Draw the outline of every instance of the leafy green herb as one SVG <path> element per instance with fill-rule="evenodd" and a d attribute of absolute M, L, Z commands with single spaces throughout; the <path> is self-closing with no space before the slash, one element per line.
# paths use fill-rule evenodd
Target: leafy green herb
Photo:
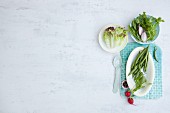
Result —
<path fill-rule="evenodd" d="M 145 31 L 147 36 L 147 41 L 151 41 L 154 40 L 155 37 L 157 32 L 157 26 L 158 26 L 160 22 L 164 22 L 165 21 L 160 18 L 162 17 L 156 18 L 152 16 L 147 16 L 145 12 L 142 13 L 144 14 L 139 14 L 139 16 L 134 19 L 131 24 L 131 25 L 128 26 L 130 33 L 134 36 L 137 41 L 142 42 L 144 41 L 141 39 L 141 34 L 140 36 L 138 29 L 139 31 L 139 26 L 140 26 L 144 29 L 144 33 Z"/>

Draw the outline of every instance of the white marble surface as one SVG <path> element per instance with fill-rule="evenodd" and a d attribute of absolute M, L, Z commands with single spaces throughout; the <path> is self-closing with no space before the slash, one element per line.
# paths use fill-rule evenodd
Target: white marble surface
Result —
<path fill-rule="evenodd" d="M 170 37 L 169 33 L 170 19 L 170 0 L 156 0 L 158 1 L 138 0 L 0 0 L 0 113 L 134 113 L 168 113 L 170 110 L 170 86 L 169 82 L 170 78 L 170 54 L 169 50 L 170 46 Z M 111 23 L 120 24 L 126 27 L 133 18 L 144 11 L 155 16 L 161 16 L 166 22 L 161 24 L 161 31 L 159 37 L 155 42 L 162 48 L 163 54 L 163 97 L 156 100 L 135 100 L 136 107 L 127 104 L 126 100 L 122 99 L 119 94 L 112 94 L 112 87 L 114 70 L 111 62 L 113 58 L 113 55 L 105 52 L 100 48 L 97 42 L 97 36 L 102 26 Z M 129 38 L 131 42 L 133 40 Z"/>

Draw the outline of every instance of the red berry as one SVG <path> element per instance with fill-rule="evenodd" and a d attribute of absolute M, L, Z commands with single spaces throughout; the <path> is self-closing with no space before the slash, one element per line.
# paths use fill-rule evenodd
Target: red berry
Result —
<path fill-rule="evenodd" d="M 125 94 L 126 97 L 130 97 L 131 93 L 132 92 L 126 91 Z"/>
<path fill-rule="evenodd" d="M 133 104 L 134 102 L 133 98 L 128 98 L 128 102 L 129 104 Z"/>

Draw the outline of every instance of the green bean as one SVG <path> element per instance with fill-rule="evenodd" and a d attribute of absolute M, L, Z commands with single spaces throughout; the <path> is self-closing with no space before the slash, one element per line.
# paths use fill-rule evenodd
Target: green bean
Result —
<path fill-rule="evenodd" d="M 143 80 L 143 76 L 142 75 L 139 79 L 139 81 L 143 82 L 140 80 Z"/>
<path fill-rule="evenodd" d="M 142 54 L 139 60 L 140 63 L 142 59 L 143 60 L 144 59 L 146 55 L 146 50 L 145 53 Z"/>
<path fill-rule="evenodd" d="M 143 75 L 143 73 L 141 73 L 136 77 L 135 82 L 139 82 Z"/>
<path fill-rule="evenodd" d="M 148 53 L 147 57 L 144 67 L 144 72 L 146 72 L 147 67 L 148 63 L 149 55 Z"/>
<path fill-rule="evenodd" d="M 135 75 L 134 76 L 134 81 L 139 75 L 140 77 L 140 72 L 139 72 Z"/>
<path fill-rule="evenodd" d="M 132 74 L 137 68 L 138 67 L 133 67 L 135 68 L 131 71 L 130 72 L 128 76 Z"/>
<path fill-rule="evenodd" d="M 134 80 L 137 80 L 138 78 L 139 77 L 144 73 L 140 72 L 139 72 L 137 76 L 134 77 Z"/>
<path fill-rule="evenodd" d="M 146 53 L 146 54 L 140 62 L 140 64 L 143 64 L 146 59 L 147 59 L 148 53 Z"/>
<path fill-rule="evenodd" d="M 146 72 L 147 67 L 145 66 L 147 66 L 147 62 L 144 63 L 143 71 Z"/>
<path fill-rule="evenodd" d="M 147 79 L 144 77 L 143 72 L 140 77 L 140 79 L 139 77 L 137 81 L 139 85 L 140 83 L 141 85 L 146 81 L 143 81 Z"/>
<path fill-rule="evenodd" d="M 148 50 L 148 46 L 147 48 L 144 48 L 136 59 L 136 62 L 138 62 L 140 57 Z"/>
<path fill-rule="evenodd" d="M 136 56 L 136 65 L 138 62 L 139 61 L 142 59 L 143 59 L 143 55 L 146 54 L 147 50 L 148 52 L 148 48 L 149 47 L 145 48 L 139 53 L 141 54 L 138 54 L 137 58 Z"/>
<path fill-rule="evenodd" d="M 136 59 L 135 59 L 132 64 L 131 69 L 132 71 L 136 63 Z M 139 51 L 138 56 L 137 54 L 137 58 L 139 56 L 141 52 Z"/>
<path fill-rule="evenodd" d="M 155 45 L 154 50 L 153 54 L 155 55 L 153 55 L 155 60 L 158 62 L 156 55 L 157 47 Z"/>
<path fill-rule="evenodd" d="M 146 62 L 147 57 L 148 56 L 144 57 L 145 58 L 140 61 L 140 65 L 144 64 L 145 60 Z"/>
<path fill-rule="evenodd" d="M 135 74 L 131 76 L 134 78 L 137 77 L 139 75 L 140 71 L 139 70 L 135 73 L 133 73 Z"/>
<path fill-rule="evenodd" d="M 134 69 L 134 67 L 136 64 L 137 62 L 138 64 L 137 60 L 141 59 L 140 58 L 139 56 L 143 55 L 143 53 L 144 55 L 146 51 L 147 53 L 147 48 L 145 48 L 140 52 L 138 53 L 137 57 L 133 63 L 132 62 L 131 73 L 130 71 L 129 76 L 130 74 L 134 74 L 138 72 L 137 71 L 140 71 L 140 70 L 142 67 L 143 66 L 139 63 L 141 62 L 139 62 L 138 66 L 136 66 Z M 139 69 L 137 70 L 136 69 L 136 67 Z"/>
<path fill-rule="evenodd" d="M 146 59 L 142 65 L 142 68 L 145 67 Z"/>
<path fill-rule="evenodd" d="M 147 56 L 148 50 L 148 46 L 145 51 L 142 55 L 140 60 L 142 60 Z"/>
<path fill-rule="evenodd" d="M 140 71 L 142 67 L 139 63 L 138 68 Z"/>
<path fill-rule="evenodd" d="M 136 69 L 132 74 L 132 75 L 136 75 L 139 71 L 139 69 Z"/>
<path fill-rule="evenodd" d="M 147 59 L 149 54 L 148 49 L 147 49 L 146 53 L 142 56 L 140 57 L 142 57 L 140 61 L 140 64 L 138 64 L 143 66 L 141 67 L 145 70 L 146 70 L 145 67 L 146 69 Z"/>

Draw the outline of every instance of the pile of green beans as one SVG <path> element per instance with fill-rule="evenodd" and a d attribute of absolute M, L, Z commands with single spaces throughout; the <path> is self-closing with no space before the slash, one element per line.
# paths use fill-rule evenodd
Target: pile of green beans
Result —
<path fill-rule="evenodd" d="M 149 46 L 145 48 L 137 54 L 136 58 L 133 62 L 131 66 L 130 72 L 129 75 L 132 75 L 132 79 L 133 78 L 136 85 L 136 87 L 132 90 L 132 94 L 133 93 L 138 90 L 146 86 L 145 83 L 147 83 L 147 80 L 144 75 L 144 74 L 142 73 L 147 71 L 148 62 L 149 54 Z M 143 68 L 143 72 L 141 71 Z"/>

